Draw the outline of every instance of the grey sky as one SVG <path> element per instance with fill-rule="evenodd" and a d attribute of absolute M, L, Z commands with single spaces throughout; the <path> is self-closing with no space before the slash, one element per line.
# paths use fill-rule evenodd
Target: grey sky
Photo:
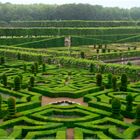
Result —
<path fill-rule="evenodd" d="M 19 4 L 29 4 L 38 3 L 53 4 L 59 4 L 74 3 L 87 3 L 95 5 L 95 4 L 102 5 L 108 7 L 115 7 L 117 6 L 123 8 L 139 7 L 140 7 L 140 0 L 0 0 L 0 2 L 4 3 L 7 2 Z"/>

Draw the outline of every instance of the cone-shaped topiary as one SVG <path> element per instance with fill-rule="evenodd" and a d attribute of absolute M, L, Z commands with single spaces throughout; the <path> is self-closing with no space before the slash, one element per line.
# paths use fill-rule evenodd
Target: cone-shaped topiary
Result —
<path fill-rule="evenodd" d="M 0 63 L 1 65 L 5 63 L 5 57 L 2 56 L 0 59 Z"/>
<path fill-rule="evenodd" d="M 46 64 L 44 62 L 42 65 L 42 71 L 45 72 L 46 70 Z"/>
<path fill-rule="evenodd" d="M 38 62 L 36 62 L 34 63 L 35 67 L 35 73 L 38 73 Z"/>
<path fill-rule="evenodd" d="M 21 58 L 21 54 L 19 52 L 17 55 L 17 59 L 20 60 Z"/>
<path fill-rule="evenodd" d="M 112 87 L 115 92 L 117 89 L 117 80 L 116 76 L 113 76 L 112 79 Z"/>
<path fill-rule="evenodd" d="M 120 91 L 127 91 L 127 75 L 126 74 L 122 74 L 121 78 L 121 82 Z"/>
<path fill-rule="evenodd" d="M 94 70 L 94 66 L 91 62 L 89 71 L 92 73 Z"/>
<path fill-rule="evenodd" d="M 97 86 L 101 86 L 102 84 L 102 76 L 99 72 L 96 76 L 96 84 Z"/>
<path fill-rule="evenodd" d="M 14 80 L 14 90 L 17 91 L 21 89 L 21 78 L 18 76 L 16 76 Z"/>
<path fill-rule="evenodd" d="M 24 63 L 23 68 L 24 72 L 28 71 L 27 70 L 27 65 L 25 64 Z"/>
<path fill-rule="evenodd" d="M 41 54 L 38 58 L 38 62 L 40 66 L 43 62 L 43 58 Z"/>
<path fill-rule="evenodd" d="M 16 102 L 14 98 L 12 97 L 11 96 L 8 100 L 8 115 L 9 117 L 13 117 L 15 115 L 16 111 Z"/>
<path fill-rule="evenodd" d="M 0 93 L 0 113 L 2 109 L 2 97 Z"/>
<path fill-rule="evenodd" d="M 108 79 L 107 88 L 111 88 L 112 86 L 112 74 L 110 74 L 112 73 L 108 74 Z"/>
<path fill-rule="evenodd" d="M 7 75 L 5 74 L 3 74 L 1 78 L 2 78 L 2 82 L 5 88 L 6 86 L 7 88 L 7 83 L 8 85 L 7 80 Z"/>
<path fill-rule="evenodd" d="M 33 77 L 34 76 L 30 77 L 30 87 L 34 87 L 35 82 L 35 78 Z"/>
<path fill-rule="evenodd" d="M 133 96 L 129 93 L 126 97 L 127 104 L 126 105 L 126 111 L 128 112 L 132 111 L 132 107 L 133 105 L 132 104 L 133 100 Z"/>
<path fill-rule="evenodd" d="M 83 52 L 80 53 L 81 58 L 85 59 L 83 58 L 85 58 L 85 53 Z"/>

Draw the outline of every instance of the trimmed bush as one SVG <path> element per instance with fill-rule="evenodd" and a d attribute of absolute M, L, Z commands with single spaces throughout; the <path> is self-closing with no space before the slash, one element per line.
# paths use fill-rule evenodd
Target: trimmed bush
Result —
<path fill-rule="evenodd" d="M 126 111 L 128 112 L 132 111 L 132 109 L 133 103 L 132 105 L 133 100 L 133 96 L 129 93 L 126 97 L 127 104 L 126 105 Z"/>
<path fill-rule="evenodd" d="M 35 82 L 35 78 L 33 77 L 34 76 L 30 77 L 30 87 L 34 87 Z"/>
<path fill-rule="evenodd" d="M 102 84 L 102 75 L 100 73 L 96 75 L 96 84 L 97 86 L 101 86 Z"/>
<path fill-rule="evenodd" d="M 6 86 L 7 88 L 7 83 L 8 85 L 7 80 L 7 75 L 5 74 L 3 74 L 1 78 L 2 78 L 2 82 L 5 88 Z"/>
<path fill-rule="evenodd" d="M 111 88 L 112 86 L 112 74 L 110 74 L 112 73 L 108 74 L 108 79 L 107 88 Z"/>
<path fill-rule="evenodd" d="M 86 53 L 82 52 L 80 53 L 80 57 L 84 59 L 85 58 L 85 54 Z"/>
<path fill-rule="evenodd" d="M 134 123 L 135 124 L 140 125 L 140 103 L 138 106 L 137 104 L 136 113 L 136 119 Z"/>
<path fill-rule="evenodd" d="M 42 65 L 42 72 L 45 72 L 46 70 L 46 64 L 44 62 Z"/>
<path fill-rule="evenodd" d="M 15 116 L 16 110 L 16 102 L 14 98 L 12 97 L 11 96 L 8 100 L 8 116 L 11 117 Z M 10 119 L 9 117 L 8 119 Z"/>
<path fill-rule="evenodd" d="M 25 64 L 24 63 L 23 68 L 24 72 L 28 71 L 27 70 L 27 65 Z"/>
<path fill-rule="evenodd" d="M 2 109 L 2 97 L 0 93 L 0 113 Z"/>
<path fill-rule="evenodd" d="M 113 100 L 112 98 L 112 116 L 113 118 L 122 120 L 124 118 L 120 115 L 121 107 L 121 103 L 119 99 L 118 98 L 114 98 Z"/>
<path fill-rule="evenodd" d="M 88 70 L 92 73 L 94 70 L 94 66 L 91 62 L 90 66 L 90 70 Z"/>
<path fill-rule="evenodd" d="M 1 57 L 0 59 L 0 63 L 2 66 L 5 62 L 5 57 Z"/>
<path fill-rule="evenodd" d="M 127 91 L 127 75 L 126 74 L 122 74 L 121 78 L 121 82 L 120 91 Z"/>
<path fill-rule="evenodd" d="M 16 76 L 14 80 L 14 90 L 17 91 L 21 89 L 21 78 L 18 76 Z"/>
<path fill-rule="evenodd" d="M 117 89 L 117 79 L 115 75 L 112 77 L 112 87 L 115 92 Z"/>

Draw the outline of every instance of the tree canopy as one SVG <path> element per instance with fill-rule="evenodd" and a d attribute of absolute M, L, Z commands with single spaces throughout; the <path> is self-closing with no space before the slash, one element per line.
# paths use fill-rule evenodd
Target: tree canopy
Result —
<path fill-rule="evenodd" d="M 7 21 L 5 22 L 13 21 L 18 20 L 16 21 L 29 20 L 133 20 L 140 19 L 140 8 L 122 9 L 117 7 L 113 8 L 109 7 L 103 7 L 99 5 L 79 4 L 74 4 L 54 5 L 40 4 L 20 5 L 8 3 L 0 3 L 0 21 Z"/>

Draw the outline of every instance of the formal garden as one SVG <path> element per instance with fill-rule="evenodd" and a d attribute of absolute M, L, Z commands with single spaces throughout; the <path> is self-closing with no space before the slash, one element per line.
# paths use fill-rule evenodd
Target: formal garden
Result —
<path fill-rule="evenodd" d="M 0 114 L 0 139 L 140 139 L 140 69 L 139 65 L 140 55 L 139 39 L 140 29 L 138 26 L 136 29 L 132 22 L 114 22 L 110 21 L 106 22 L 84 21 L 48 21 L 24 22 L 12 21 L 5 27 L 0 27 Z"/>

